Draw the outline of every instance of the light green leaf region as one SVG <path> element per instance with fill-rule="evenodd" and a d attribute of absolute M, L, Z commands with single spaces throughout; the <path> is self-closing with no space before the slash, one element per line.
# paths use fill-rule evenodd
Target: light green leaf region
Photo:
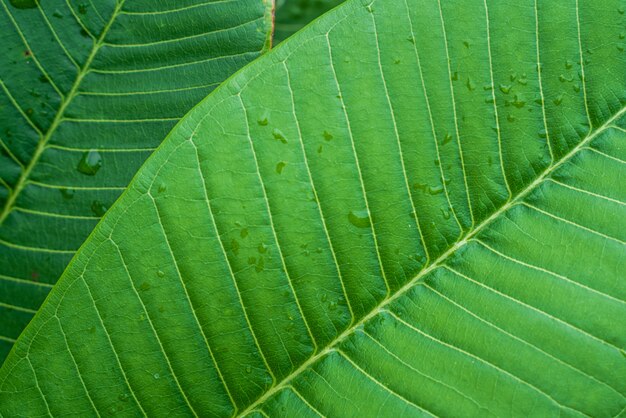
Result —
<path fill-rule="evenodd" d="M 99 219 L 126 187 L 138 168 L 184 114 L 232 73 L 256 57 L 268 46 L 271 29 L 271 2 L 267 0 L 202 1 L 96 0 L 2 0 L 0 7 L 0 35 L 2 50 L 0 57 L 0 364 L 63 271 L 74 253 L 93 229 Z"/>
<path fill-rule="evenodd" d="M 329 416 L 334 417 L 487 416 L 618 416 L 626 407 L 626 285 L 624 279 L 626 255 L 626 54 L 623 49 L 625 1 L 377 0 L 351 0 L 242 71 L 195 108 L 172 132 L 75 258 L 38 315 L 23 334 L 0 372 L 0 410 L 4 416 L 142 416 Z"/>
<path fill-rule="evenodd" d="M 275 22 L 274 35 L 274 43 L 276 44 L 281 42 L 324 13 L 336 6 L 344 2 L 346 0 L 276 0 Z"/>

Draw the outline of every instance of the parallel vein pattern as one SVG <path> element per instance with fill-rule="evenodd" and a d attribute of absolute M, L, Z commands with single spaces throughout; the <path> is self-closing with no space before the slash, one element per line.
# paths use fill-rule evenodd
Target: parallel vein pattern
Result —
<path fill-rule="evenodd" d="M 626 228 L 626 55 L 622 47 L 625 25 L 624 0 L 521 1 L 351 0 L 237 75 L 188 114 L 149 161 L 73 262 L 0 371 L 0 412 L 6 416 L 46 415 L 195 416 L 621 416 L 626 408 Z"/>
<path fill-rule="evenodd" d="M 84 3 L 73 0 L 36 1 L 4 0 L 0 9 L 0 34 L 3 40 L 3 53 L 0 59 L 0 282 L 0 361 L 4 360 L 14 341 L 29 321 L 78 248 L 93 229 L 99 219 L 123 191 L 139 167 L 183 115 L 222 81 L 268 47 L 272 2 L 264 0 L 192 1 L 178 2 L 118 1 L 112 0 Z"/>

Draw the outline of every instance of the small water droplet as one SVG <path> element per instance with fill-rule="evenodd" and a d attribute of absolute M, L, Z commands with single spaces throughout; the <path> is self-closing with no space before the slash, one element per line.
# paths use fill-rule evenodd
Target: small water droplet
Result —
<path fill-rule="evenodd" d="M 154 375 L 153 373 L 153 377 L 154 379 L 158 379 L 160 378 L 160 374 L 159 373 L 155 373 Z"/>
<path fill-rule="evenodd" d="M 618 13 L 622 15 L 625 13 L 626 9 L 623 7 L 621 7 L 617 9 Z"/>
<path fill-rule="evenodd" d="M 494 85 L 491 84 L 483 86 L 483 90 L 488 91 L 493 90 L 493 86 Z"/>
<path fill-rule="evenodd" d="M 287 139 L 284 134 L 280 130 L 276 128 L 277 129 L 274 129 L 272 134 L 275 139 L 280 141 L 285 144 L 288 143 Z"/>
<path fill-rule="evenodd" d="M 469 91 L 474 91 L 475 89 L 475 85 L 473 81 L 468 76 L 467 82 L 466 80 L 466 85 Z"/>
<path fill-rule="evenodd" d="M 139 287 L 140 290 L 142 291 L 146 291 L 150 289 L 151 285 L 147 282 L 143 282 Z"/>
<path fill-rule="evenodd" d="M 129 395 L 127 393 L 123 393 L 118 396 L 118 399 L 123 402 L 127 402 L 129 398 Z"/>
<path fill-rule="evenodd" d="M 571 69 L 573 65 L 573 62 L 569 59 L 565 61 L 565 68 L 567 69 Z"/>
<path fill-rule="evenodd" d="M 447 132 L 442 141 L 442 145 L 444 145 L 452 141 L 453 137 L 453 136 L 448 133 Z"/>
<path fill-rule="evenodd" d="M 249 373 L 247 374 L 251 373 L 252 369 L 251 370 L 251 366 L 246 366 L 246 373 Z"/>
<path fill-rule="evenodd" d="M 276 168 L 276 173 L 280 175 L 281 174 L 282 174 L 284 167 L 285 169 L 286 163 L 281 161 L 282 162 L 277 163 Z"/>
<path fill-rule="evenodd" d="M 441 208 L 441 212 L 444 219 L 446 220 L 450 219 L 451 213 L 450 209 L 449 208 L 445 209 Z"/>
<path fill-rule="evenodd" d="M 260 257 L 255 267 L 255 271 L 258 273 L 264 270 L 264 266 L 265 262 L 264 263 L 264 258 Z"/>
<path fill-rule="evenodd" d="M 437 195 L 441 193 L 443 193 L 444 189 L 443 185 L 440 185 L 436 186 L 429 186 L 428 189 L 428 193 L 432 195 Z"/>
<path fill-rule="evenodd" d="M 266 253 L 268 248 L 266 244 L 262 243 L 260 243 L 258 247 L 258 252 L 262 254 Z"/>
<path fill-rule="evenodd" d="M 327 141 L 331 141 L 333 139 L 333 135 L 327 131 L 324 131 L 323 135 L 325 140 Z"/>
<path fill-rule="evenodd" d="M 368 210 L 356 210 L 354 211 L 349 211 L 348 218 L 351 224 L 359 228 L 368 228 L 370 225 L 370 218 Z"/>
<path fill-rule="evenodd" d="M 247 228 L 243 228 L 240 232 L 240 237 L 242 238 L 246 238 L 249 234 L 249 232 Z"/>
<path fill-rule="evenodd" d="M 57 9 L 53 12 L 53 16 L 56 18 L 62 19 L 63 18 L 63 14 Z"/>
<path fill-rule="evenodd" d="M 75 194 L 75 189 L 61 188 L 59 190 L 64 199 L 69 200 L 73 198 Z"/>
<path fill-rule="evenodd" d="M 165 192 L 167 189 L 167 185 L 165 183 L 161 183 L 158 188 L 158 192 L 161 193 Z"/>
<path fill-rule="evenodd" d="M 248 264 L 251 265 L 255 265 L 257 260 L 256 257 L 249 257 L 247 261 Z"/>
<path fill-rule="evenodd" d="M 466 40 L 464 42 L 463 40 L 463 44 L 468 50 L 470 47 L 470 42 Z"/>
<path fill-rule="evenodd" d="M 517 119 L 511 114 L 508 114 L 507 117 L 507 121 L 512 123 L 513 122 Z"/>
<path fill-rule="evenodd" d="M 562 103 L 563 99 L 563 95 L 562 94 L 558 96 L 553 100 L 553 103 L 558 106 Z"/>
<path fill-rule="evenodd" d="M 619 39 L 625 39 L 626 37 L 626 32 L 621 32 L 619 35 Z"/>
<path fill-rule="evenodd" d="M 506 94 L 510 94 L 509 93 L 512 87 L 511 85 L 507 85 L 501 84 L 500 87 L 499 87 L 502 92 L 502 93 Z"/>
<path fill-rule="evenodd" d="M 410 43 L 415 44 L 415 38 L 412 36 L 408 36 L 407 39 Z"/>
<path fill-rule="evenodd" d="M 517 76 L 517 74 L 516 73 L 512 73 L 509 78 L 510 78 L 511 83 L 512 82 L 516 80 Z"/>
<path fill-rule="evenodd" d="M 94 200 L 91 205 L 91 209 L 95 216 L 101 217 L 105 214 L 107 209 L 105 205 L 99 201 L 98 200 Z"/>
<path fill-rule="evenodd" d="M 454 72 L 452 76 L 451 75 L 451 80 L 453 81 L 457 81 L 459 78 L 458 72 Z"/>
<path fill-rule="evenodd" d="M 267 126 L 269 123 L 269 118 L 267 114 L 268 113 L 266 113 L 257 120 L 258 125 L 263 126 Z"/>
<path fill-rule="evenodd" d="M 166 275 L 165 274 L 163 271 L 159 270 L 157 272 L 157 276 L 162 278 Z"/>
<path fill-rule="evenodd" d="M 323 145 L 320 145 L 317 150 L 318 154 L 321 154 L 323 151 Z"/>
<path fill-rule="evenodd" d="M 625 44 L 621 43 L 616 45 L 617 49 L 621 52 L 624 52 L 625 48 Z"/>
<path fill-rule="evenodd" d="M 231 249 L 232 251 L 236 256 L 239 252 L 240 246 L 237 240 L 233 239 L 231 241 Z"/>
<path fill-rule="evenodd" d="M 575 83 L 572 87 L 575 92 L 580 92 L 580 85 L 579 83 Z"/>
<path fill-rule="evenodd" d="M 91 150 L 84 153 L 82 157 L 77 166 L 78 171 L 86 175 L 94 176 L 99 170 L 102 166 L 102 158 L 99 152 L 95 150 Z"/>
<path fill-rule="evenodd" d="M 87 4 L 83 3 L 79 5 L 78 8 L 79 13 L 84 15 L 85 14 L 87 13 Z"/>

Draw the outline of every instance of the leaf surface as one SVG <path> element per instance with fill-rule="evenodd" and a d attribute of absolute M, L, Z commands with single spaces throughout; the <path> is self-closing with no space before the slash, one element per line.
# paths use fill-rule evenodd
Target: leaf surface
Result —
<path fill-rule="evenodd" d="M 321 15 L 327 12 L 341 3 L 345 0 L 278 0 L 276 6 L 274 36 L 274 41 L 276 44 L 281 42 Z"/>
<path fill-rule="evenodd" d="M 78 248 L 93 229 L 99 219 L 125 188 L 139 167 L 183 115 L 222 81 L 266 49 L 271 28 L 271 2 L 266 0 L 200 1 L 123 1 L 3 0 L 0 9 L 0 37 L 3 41 L 0 67 L 0 362 L 4 359 L 15 340 L 32 317 Z"/>
<path fill-rule="evenodd" d="M 502 1 L 351 0 L 243 70 L 196 107 L 172 132 L 75 258 L 0 370 L 0 410 L 4 416 L 30 415 L 209 416 L 618 416 L 626 406 L 626 286 L 624 281 L 626 198 L 626 86 L 623 1 Z"/>

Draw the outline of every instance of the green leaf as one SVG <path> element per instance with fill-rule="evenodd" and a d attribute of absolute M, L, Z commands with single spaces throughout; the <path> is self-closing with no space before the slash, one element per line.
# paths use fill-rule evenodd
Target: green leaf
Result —
<path fill-rule="evenodd" d="M 274 36 L 274 43 L 278 44 L 290 36 L 321 15 L 345 1 L 345 0 L 278 0 L 276 6 Z"/>
<path fill-rule="evenodd" d="M 623 50 L 624 1 L 520 1 L 351 0 L 243 70 L 194 109 L 169 135 L 75 258 L 0 370 L 0 411 L 4 416 L 29 415 L 270 416 L 618 416 L 626 406 L 626 284 L 624 280 L 626 253 L 626 55 Z"/>
<path fill-rule="evenodd" d="M 64 270 L 72 256 L 93 229 L 98 220 L 122 192 L 143 162 L 184 114 L 232 73 L 259 55 L 269 44 L 272 5 L 269 0 L 199 1 L 123 1 L 3 0 L 0 10 L 0 35 L 3 53 L 0 59 L 0 363 Z"/>

